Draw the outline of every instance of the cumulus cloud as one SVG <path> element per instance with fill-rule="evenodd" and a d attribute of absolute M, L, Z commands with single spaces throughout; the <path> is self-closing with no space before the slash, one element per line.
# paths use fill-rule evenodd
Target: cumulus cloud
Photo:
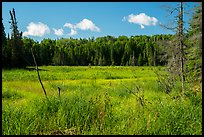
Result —
<path fill-rule="evenodd" d="M 82 30 L 88 30 L 100 32 L 100 29 L 91 21 L 87 19 L 83 19 L 82 21 L 77 24 L 76 23 L 76 28 L 78 28 Z"/>
<path fill-rule="evenodd" d="M 82 21 L 76 24 L 66 23 L 65 22 L 64 27 L 67 27 L 71 29 L 71 31 L 69 35 L 76 35 L 77 33 L 77 29 L 84 30 L 88 30 L 93 31 L 100 32 L 100 28 L 97 27 L 92 21 L 87 19 L 83 19 Z"/>
<path fill-rule="evenodd" d="M 75 25 L 74 25 L 70 23 L 65 23 L 64 27 L 67 27 L 72 29 L 75 28 Z"/>
<path fill-rule="evenodd" d="M 49 34 L 50 32 L 50 30 L 48 26 L 47 25 L 40 22 L 36 23 L 30 22 L 32 23 L 28 23 L 30 24 L 26 27 L 27 29 L 27 31 L 23 32 L 23 36 L 30 36 L 28 35 L 32 36 L 36 36 L 41 37 L 45 35 L 45 34 Z"/>
<path fill-rule="evenodd" d="M 154 17 L 151 17 L 145 14 L 145 13 L 141 13 L 137 15 L 131 14 L 126 17 L 123 17 L 123 21 L 127 21 L 126 20 L 131 23 L 138 24 L 139 24 L 142 30 L 144 27 L 145 26 L 149 26 L 153 25 L 154 26 L 158 23 L 158 19 Z"/>
<path fill-rule="evenodd" d="M 77 31 L 73 29 L 70 30 L 72 31 L 68 34 L 72 36 L 77 34 Z"/>
<path fill-rule="evenodd" d="M 53 30 L 55 34 L 55 35 L 60 36 L 64 35 L 63 34 L 63 29 L 62 28 L 58 29 L 53 28 Z"/>

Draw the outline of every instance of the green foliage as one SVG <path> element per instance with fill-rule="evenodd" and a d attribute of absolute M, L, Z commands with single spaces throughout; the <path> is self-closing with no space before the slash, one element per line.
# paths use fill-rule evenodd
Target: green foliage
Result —
<path fill-rule="evenodd" d="M 12 100 L 19 99 L 23 98 L 23 95 L 22 95 L 18 92 L 14 90 L 8 89 L 3 89 L 2 95 L 2 99 Z"/>
<path fill-rule="evenodd" d="M 201 82 L 202 80 L 202 4 L 199 4 L 195 9 L 192 18 L 190 22 L 190 30 L 187 37 L 188 37 L 187 43 L 187 50 L 186 48 L 187 55 L 186 72 L 187 81 L 190 82 Z"/>
<path fill-rule="evenodd" d="M 128 65 L 137 66 L 141 66 L 145 65 L 150 66 L 165 65 L 163 59 L 158 55 L 162 54 L 158 48 L 159 44 L 157 43 L 165 37 L 166 41 L 171 39 L 171 35 L 156 35 L 151 37 L 149 36 L 132 36 L 129 38 L 124 36 L 124 39 L 122 36 L 115 38 L 111 36 L 99 37 L 96 39 L 72 39 L 74 38 L 67 39 L 63 38 L 58 40 L 44 39 L 39 43 L 30 38 L 24 37 L 23 40 L 23 47 L 18 45 L 15 51 L 19 50 L 20 54 L 16 55 L 12 54 L 13 59 L 21 58 L 21 63 L 15 63 L 24 66 L 30 66 L 34 65 L 30 49 L 33 48 L 37 63 L 39 66 L 44 65 L 50 65 L 73 66 L 87 66 L 90 64 L 96 66 L 106 66 L 110 65 L 114 66 L 118 66 L 122 65 L 123 66 Z M 14 39 L 19 39 L 20 44 L 20 38 L 12 38 L 9 42 L 8 46 L 15 47 L 14 45 L 16 45 Z M 9 61 L 9 65 L 11 66 L 12 61 Z M 150 39 L 145 41 L 144 39 Z M 154 40 L 156 36 L 156 41 Z"/>
<path fill-rule="evenodd" d="M 2 44 L 1 42 L 2 46 L 2 65 L 3 67 L 8 66 L 7 62 L 9 61 L 10 55 L 9 47 L 7 45 L 7 40 L 5 30 L 3 23 L 3 21 L 2 22 Z M 3 20 L 3 18 L 1 19 Z"/>

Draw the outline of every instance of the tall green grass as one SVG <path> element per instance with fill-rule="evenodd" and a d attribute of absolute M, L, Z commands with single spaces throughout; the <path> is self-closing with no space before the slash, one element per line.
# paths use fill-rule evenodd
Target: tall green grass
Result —
<path fill-rule="evenodd" d="M 193 135 L 202 134 L 202 94 L 186 92 L 185 99 L 177 98 L 176 88 L 173 93 L 167 94 L 161 91 L 156 81 L 156 78 L 152 70 L 157 68 L 147 67 L 60 67 L 45 66 L 41 68 L 47 71 L 40 71 L 42 80 L 48 93 L 48 100 L 44 97 L 43 92 L 37 79 L 33 78 L 29 79 L 30 73 L 26 73 L 30 70 L 3 70 L 2 107 L 2 135 L 10 135 L 63 134 L 73 135 L 71 134 L 110 135 L 126 134 L 139 135 Z M 57 87 L 61 87 L 61 96 L 57 97 Z M 17 78 L 20 73 L 21 77 Z M 130 89 L 133 93 L 129 92 Z"/>

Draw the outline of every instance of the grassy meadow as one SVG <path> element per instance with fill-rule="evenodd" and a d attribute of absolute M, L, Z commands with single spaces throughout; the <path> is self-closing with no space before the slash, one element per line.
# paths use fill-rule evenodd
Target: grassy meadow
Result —
<path fill-rule="evenodd" d="M 189 135 L 202 134 L 202 93 L 192 93 L 187 91 L 183 100 L 177 94 L 181 90 L 176 87 L 173 92 L 167 94 L 162 91 L 157 82 L 157 78 L 154 72 L 156 70 L 163 71 L 165 67 L 142 67 L 120 66 L 110 66 L 106 67 L 92 66 L 80 66 L 76 67 L 64 66 L 39 66 L 41 79 L 47 93 L 46 99 L 38 79 L 36 70 L 32 67 L 25 69 L 2 70 L 2 135 L 28 135 L 54 134 L 73 135 L 77 134 L 90 135 L 116 135 L 120 134 L 143 135 Z M 61 94 L 58 97 L 58 86 L 61 90 Z"/>

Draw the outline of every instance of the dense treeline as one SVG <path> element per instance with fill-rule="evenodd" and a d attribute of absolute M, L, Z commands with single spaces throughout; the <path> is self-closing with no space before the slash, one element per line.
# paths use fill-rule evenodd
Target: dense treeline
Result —
<path fill-rule="evenodd" d="M 163 54 L 162 45 L 162 41 L 170 40 L 174 36 L 170 35 L 157 35 L 153 36 L 133 36 L 129 38 L 125 36 L 120 36 L 116 38 L 112 36 L 99 37 L 95 39 L 94 38 L 88 39 L 82 39 L 64 38 L 56 40 L 46 39 L 43 40 L 39 43 L 29 38 L 24 38 L 23 41 L 25 49 L 25 53 L 24 57 L 26 60 L 26 65 L 31 65 L 33 59 L 31 55 L 30 48 L 32 47 L 35 53 L 37 59 L 36 59 L 39 65 L 58 65 L 79 66 L 77 65 L 84 66 L 90 65 L 101 66 L 114 65 L 121 66 L 129 65 L 138 66 L 143 66 L 145 65 L 150 66 L 163 65 L 167 62 L 159 57 Z"/>

